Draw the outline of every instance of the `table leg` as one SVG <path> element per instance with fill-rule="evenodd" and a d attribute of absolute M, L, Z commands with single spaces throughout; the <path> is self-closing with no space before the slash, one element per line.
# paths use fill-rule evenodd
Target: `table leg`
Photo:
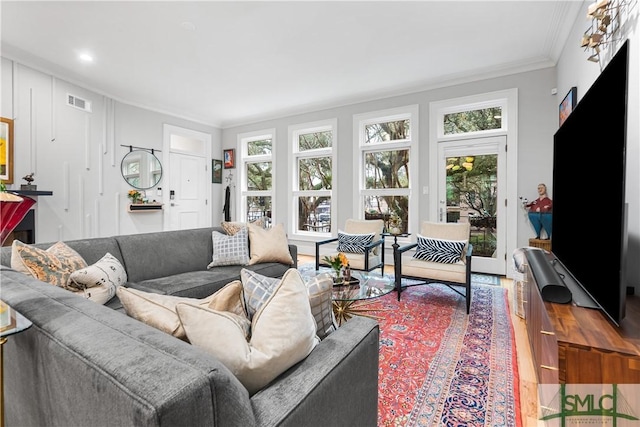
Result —
<path fill-rule="evenodd" d="M 379 301 L 372 300 L 368 301 L 333 301 L 333 308 L 334 314 L 339 326 L 350 319 L 355 315 L 381 320 L 382 316 L 378 316 L 368 313 L 379 311 L 388 311 L 388 309 L 380 308 L 369 308 L 369 305 Z"/>

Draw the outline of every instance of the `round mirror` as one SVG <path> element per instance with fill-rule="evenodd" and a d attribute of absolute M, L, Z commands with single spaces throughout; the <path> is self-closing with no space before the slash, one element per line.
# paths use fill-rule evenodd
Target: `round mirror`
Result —
<path fill-rule="evenodd" d="M 150 152 L 142 150 L 133 150 L 126 154 L 122 161 L 121 168 L 122 176 L 128 184 L 137 189 L 144 190 L 152 188 L 158 184 L 162 176 L 162 167 L 160 162 L 156 156 Z"/>

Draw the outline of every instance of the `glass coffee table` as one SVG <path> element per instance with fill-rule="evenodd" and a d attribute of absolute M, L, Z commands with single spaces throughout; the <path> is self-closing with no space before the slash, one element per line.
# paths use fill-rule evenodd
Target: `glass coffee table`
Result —
<path fill-rule="evenodd" d="M 395 289 L 395 282 L 390 278 L 362 271 L 351 271 L 352 281 L 348 284 L 334 284 L 332 292 L 333 307 L 334 315 L 339 326 L 351 318 L 355 315 L 379 319 L 379 316 L 372 315 L 371 312 L 385 310 L 380 308 L 370 309 L 369 305 L 375 302 L 376 298 L 386 295 Z M 323 269 L 316 271 L 312 270 L 301 272 L 303 279 L 314 277 L 320 274 L 331 274 L 331 269 Z"/>

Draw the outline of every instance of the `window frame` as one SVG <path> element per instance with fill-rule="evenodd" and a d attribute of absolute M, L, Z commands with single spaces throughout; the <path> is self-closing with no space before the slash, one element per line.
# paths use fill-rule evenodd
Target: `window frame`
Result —
<path fill-rule="evenodd" d="M 337 146 L 338 142 L 337 127 L 337 118 L 297 124 L 288 126 L 288 148 L 289 156 L 288 161 L 290 165 L 288 177 L 291 202 L 289 209 L 290 234 L 301 240 L 315 240 L 324 239 L 331 236 L 336 227 L 337 211 L 337 191 L 335 183 L 338 172 L 338 165 Z M 298 229 L 298 198 L 307 196 L 329 196 L 331 200 L 330 232 L 320 231 L 307 231 Z M 316 157 L 331 157 L 332 167 L 332 182 L 330 190 L 299 190 L 299 173 L 298 164 L 300 159 L 318 158 Z M 325 131 L 331 131 L 331 147 L 303 151 L 299 150 L 298 135 Z"/>
<path fill-rule="evenodd" d="M 483 96 L 478 97 L 469 97 L 464 101 L 460 99 L 460 103 L 453 103 L 452 105 L 439 107 L 436 112 L 437 130 L 437 139 L 441 141 L 456 139 L 476 138 L 484 136 L 491 136 L 504 135 L 508 130 L 508 103 L 506 98 L 487 99 Z M 502 113 L 501 124 L 500 128 L 479 131 L 450 134 L 445 134 L 444 129 L 444 119 L 445 115 L 490 108 L 500 107 Z"/>
<path fill-rule="evenodd" d="M 237 174 L 239 177 L 240 190 L 237 205 L 237 212 L 239 212 L 239 221 L 244 222 L 248 222 L 246 203 L 248 197 L 271 197 L 271 224 L 277 223 L 276 199 L 276 157 L 276 128 L 271 128 L 252 132 L 242 133 L 237 135 L 237 144 L 239 148 L 240 156 L 238 164 L 240 170 Z M 270 190 L 248 190 L 248 178 L 246 172 L 248 163 L 259 163 L 261 162 L 271 162 L 272 168 L 272 182 Z M 248 151 L 248 143 L 264 139 L 271 139 L 271 154 L 253 155 L 249 156 Z"/>
<path fill-rule="evenodd" d="M 365 197 L 370 196 L 391 195 L 408 197 L 408 214 L 409 218 L 407 229 L 409 233 L 414 233 L 418 229 L 419 195 L 416 190 L 418 183 L 419 137 L 419 104 L 411 105 L 353 115 L 353 154 L 356 165 L 354 169 L 354 184 L 353 218 L 364 219 L 365 208 L 364 203 Z M 387 189 L 364 189 L 365 177 L 365 154 L 370 152 L 385 151 L 397 151 L 407 149 L 409 153 L 409 180 L 407 188 Z M 408 119 L 410 123 L 408 138 L 386 142 L 366 143 L 365 125 L 394 121 Z M 398 241 L 407 241 L 407 238 L 399 238 Z"/>

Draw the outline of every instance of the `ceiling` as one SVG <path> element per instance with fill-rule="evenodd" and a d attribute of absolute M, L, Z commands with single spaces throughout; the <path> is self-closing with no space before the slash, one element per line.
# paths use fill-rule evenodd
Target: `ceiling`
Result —
<path fill-rule="evenodd" d="M 555 65 L 583 1 L 546 0 L 514 1 L 232 1 L 1 1 L 1 55 L 123 102 L 220 127 L 224 127 L 374 99 Z M 78 55 L 85 52 L 95 56 L 92 63 L 80 63 Z"/>

